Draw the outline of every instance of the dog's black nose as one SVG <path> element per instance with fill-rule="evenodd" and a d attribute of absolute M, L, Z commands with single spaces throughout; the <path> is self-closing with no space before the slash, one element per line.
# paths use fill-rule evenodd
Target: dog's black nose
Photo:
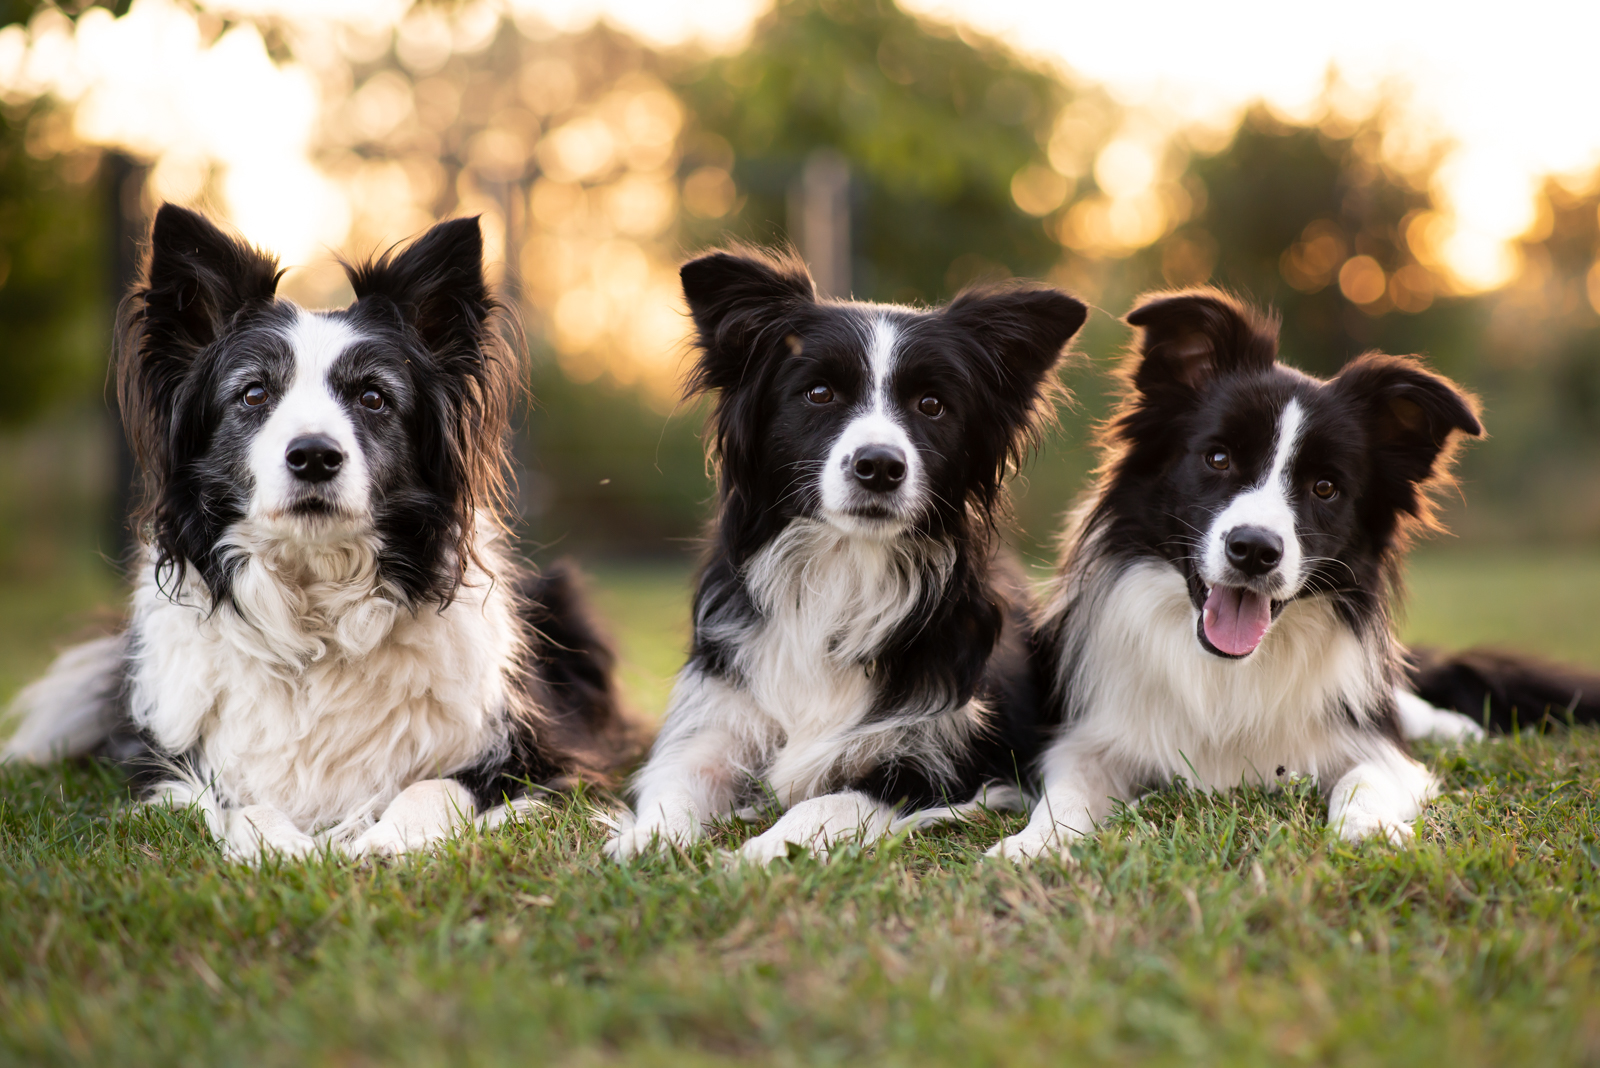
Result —
<path fill-rule="evenodd" d="M 906 476 L 906 465 L 904 452 L 896 447 L 884 445 L 867 445 L 856 450 L 850 461 L 850 470 L 857 481 L 867 490 L 880 493 L 895 490 Z"/>
<path fill-rule="evenodd" d="M 324 482 L 336 476 L 343 462 L 343 453 L 332 439 L 319 435 L 306 435 L 293 439 L 289 444 L 285 458 L 290 472 L 299 480 L 314 483 Z"/>
<path fill-rule="evenodd" d="M 1228 560 L 1238 570 L 1248 576 L 1258 576 L 1268 573 L 1280 563 L 1283 555 L 1283 541 L 1278 535 L 1264 529 L 1253 527 L 1238 527 L 1227 533 L 1225 543 Z"/>

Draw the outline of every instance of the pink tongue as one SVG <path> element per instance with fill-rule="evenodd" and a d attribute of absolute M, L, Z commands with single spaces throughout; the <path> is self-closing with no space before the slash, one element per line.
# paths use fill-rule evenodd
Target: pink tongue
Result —
<path fill-rule="evenodd" d="M 1266 596 L 1244 588 L 1218 585 L 1211 590 L 1203 608 L 1203 626 L 1207 640 L 1218 650 L 1229 655 L 1242 656 L 1253 652 L 1259 644 L 1271 621 L 1270 601 Z"/>

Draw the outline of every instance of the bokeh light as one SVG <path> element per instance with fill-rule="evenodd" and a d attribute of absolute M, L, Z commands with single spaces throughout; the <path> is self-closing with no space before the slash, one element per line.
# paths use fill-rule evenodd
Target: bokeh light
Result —
<path fill-rule="evenodd" d="M 122 18 L 93 8 L 74 21 L 54 9 L 0 32 L 0 97 L 12 102 L 48 95 L 70 106 L 71 126 L 51 136 L 123 149 L 151 163 L 148 197 L 197 204 L 225 215 L 246 236 L 296 266 L 284 289 L 313 304 L 347 297 L 332 251 L 371 252 L 418 232 L 442 212 L 482 215 L 497 277 L 515 287 L 571 378 L 645 384 L 664 398 L 672 393 L 685 325 L 673 277 L 678 219 L 726 220 L 743 204 L 731 155 L 685 154 L 687 109 L 667 80 L 640 68 L 597 77 L 588 59 L 537 46 L 606 23 L 653 49 L 737 50 L 767 7 L 767 0 L 476 0 L 442 7 L 399 0 L 230 0 L 190 6 L 171 0 L 136 0 Z M 1216 264 L 1215 241 L 1186 224 L 1200 209 L 1183 177 L 1187 153 L 1220 150 L 1252 100 L 1341 136 L 1381 106 L 1388 109 L 1374 160 L 1398 174 L 1432 173 L 1434 209 L 1406 218 L 1400 260 L 1379 262 L 1331 221 L 1312 222 L 1279 261 L 1281 277 L 1302 294 L 1336 288 L 1367 314 L 1425 311 L 1440 293 L 1470 293 L 1503 285 L 1527 267 L 1517 238 L 1534 226 L 1542 175 L 1577 171 L 1600 160 L 1600 128 L 1572 118 L 1585 63 L 1565 63 L 1600 15 L 1562 8 L 1563 34 L 1534 37 L 1537 11 L 1495 21 L 1439 17 L 1444 8 L 1359 3 L 1331 22 L 1308 10 L 1235 0 L 1198 19 L 1177 3 L 1157 3 L 1141 20 L 1183 26 L 1182 33 L 1132 33 L 1115 5 L 980 4 L 973 0 L 906 0 L 908 10 L 989 32 L 1106 92 L 1076 94 L 1052 117 L 1016 81 L 997 80 L 982 103 L 994 122 L 1037 124 L 1040 154 L 1010 176 L 1010 201 L 1043 224 L 1070 257 L 1116 261 L 1158 244 L 1162 277 L 1174 285 L 1206 281 Z M 887 41 L 877 57 L 884 78 L 909 86 L 918 75 Z M 507 65 L 494 49 L 508 25 L 525 45 Z M 1498 54 L 1500 77 L 1483 78 L 1480 57 Z M 264 31 L 288 45 L 270 51 Z"/>

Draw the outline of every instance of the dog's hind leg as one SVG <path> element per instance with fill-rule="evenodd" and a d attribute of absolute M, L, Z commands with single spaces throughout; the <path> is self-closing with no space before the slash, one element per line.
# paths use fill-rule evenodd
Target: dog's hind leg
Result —
<path fill-rule="evenodd" d="M 472 819 L 475 808 L 472 792 L 453 779 L 433 779 L 415 783 L 405 789 L 390 803 L 377 823 L 349 844 L 348 851 L 353 856 L 376 855 L 396 855 L 424 848 L 449 836 Z"/>
<path fill-rule="evenodd" d="M 1454 743 L 1481 740 L 1486 734 L 1479 724 L 1458 712 L 1436 706 L 1400 686 L 1395 692 L 1398 720 L 1402 734 L 1409 741 L 1423 740 L 1448 743 Z"/>
<path fill-rule="evenodd" d="M 117 725 L 127 660 L 127 636 L 118 634 L 83 643 L 63 651 L 44 676 L 23 689 L 13 702 L 9 716 L 17 725 L 0 758 L 40 764 L 88 753 L 105 740 Z"/>

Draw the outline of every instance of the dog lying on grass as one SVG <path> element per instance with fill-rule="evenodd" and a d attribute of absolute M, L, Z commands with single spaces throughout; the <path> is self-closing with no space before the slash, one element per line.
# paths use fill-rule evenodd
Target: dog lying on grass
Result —
<path fill-rule="evenodd" d="M 697 839 L 708 822 L 769 797 L 786 810 L 774 827 L 742 846 L 741 857 L 762 863 L 784 855 L 792 843 L 820 853 L 839 837 L 874 839 L 899 826 L 949 813 L 953 805 L 1010 798 L 1039 749 L 1039 696 L 1030 659 L 1030 600 L 1024 583 L 996 557 L 995 519 L 1005 473 L 1036 436 L 1063 347 L 1083 324 L 1086 308 L 1066 294 L 1038 285 L 965 291 L 946 307 L 926 310 L 818 299 L 804 266 L 790 258 L 739 250 L 702 256 L 681 269 L 700 349 L 690 391 L 716 395 L 712 427 L 719 468 L 719 509 L 694 601 L 692 652 L 673 689 L 661 735 L 633 785 L 637 818 L 618 829 L 605 851 L 617 859 Z"/>
<path fill-rule="evenodd" d="M 1513 658 L 1408 659 L 1391 626 L 1402 557 L 1413 534 L 1435 528 L 1428 495 L 1445 484 L 1457 440 L 1483 433 L 1472 397 L 1412 359 L 1368 353 L 1325 382 L 1278 363 L 1276 324 L 1220 292 L 1201 290 L 1147 298 L 1127 318 L 1141 333 L 1127 365 L 1122 406 L 1105 433 L 1103 475 L 1075 516 L 1040 630 L 1041 669 L 1050 677 L 1047 717 L 1063 725 L 1040 763 L 1043 791 L 1028 826 L 990 851 L 1013 860 L 1057 852 L 1102 823 L 1114 803 L 1179 777 L 1204 790 L 1312 777 L 1328 797 L 1330 822 L 1346 840 L 1378 835 L 1399 842 L 1438 787 L 1436 777 L 1407 753 L 1406 738 L 1476 736 L 1480 714 L 1504 724 L 1513 704 L 1536 717 L 1553 698 L 1587 720 L 1600 714 L 1600 684 L 1590 679 L 1587 703 L 1573 693 L 1585 684 Z"/>
<path fill-rule="evenodd" d="M 528 784 L 557 789 L 586 778 L 600 781 L 628 755 L 629 731 L 611 690 L 612 655 L 591 624 L 567 568 L 534 575 L 518 564 L 505 535 L 508 408 L 522 381 L 520 358 L 497 334 L 476 219 L 442 222 L 402 252 L 346 269 L 358 300 L 344 311 L 310 312 L 275 296 L 278 264 L 192 212 L 167 204 L 156 216 L 145 277 L 122 307 L 118 362 L 119 399 L 144 486 L 130 623 L 122 633 L 70 649 L 15 701 L 21 723 L 4 756 L 34 761 L 98 752 L 124 764 L 144 797 L 197 807 L 231 855 L 303 854 L 325 844 L 355 855 L 416 850 L 473 818 L 492 823 L 527 801 Z"/>

